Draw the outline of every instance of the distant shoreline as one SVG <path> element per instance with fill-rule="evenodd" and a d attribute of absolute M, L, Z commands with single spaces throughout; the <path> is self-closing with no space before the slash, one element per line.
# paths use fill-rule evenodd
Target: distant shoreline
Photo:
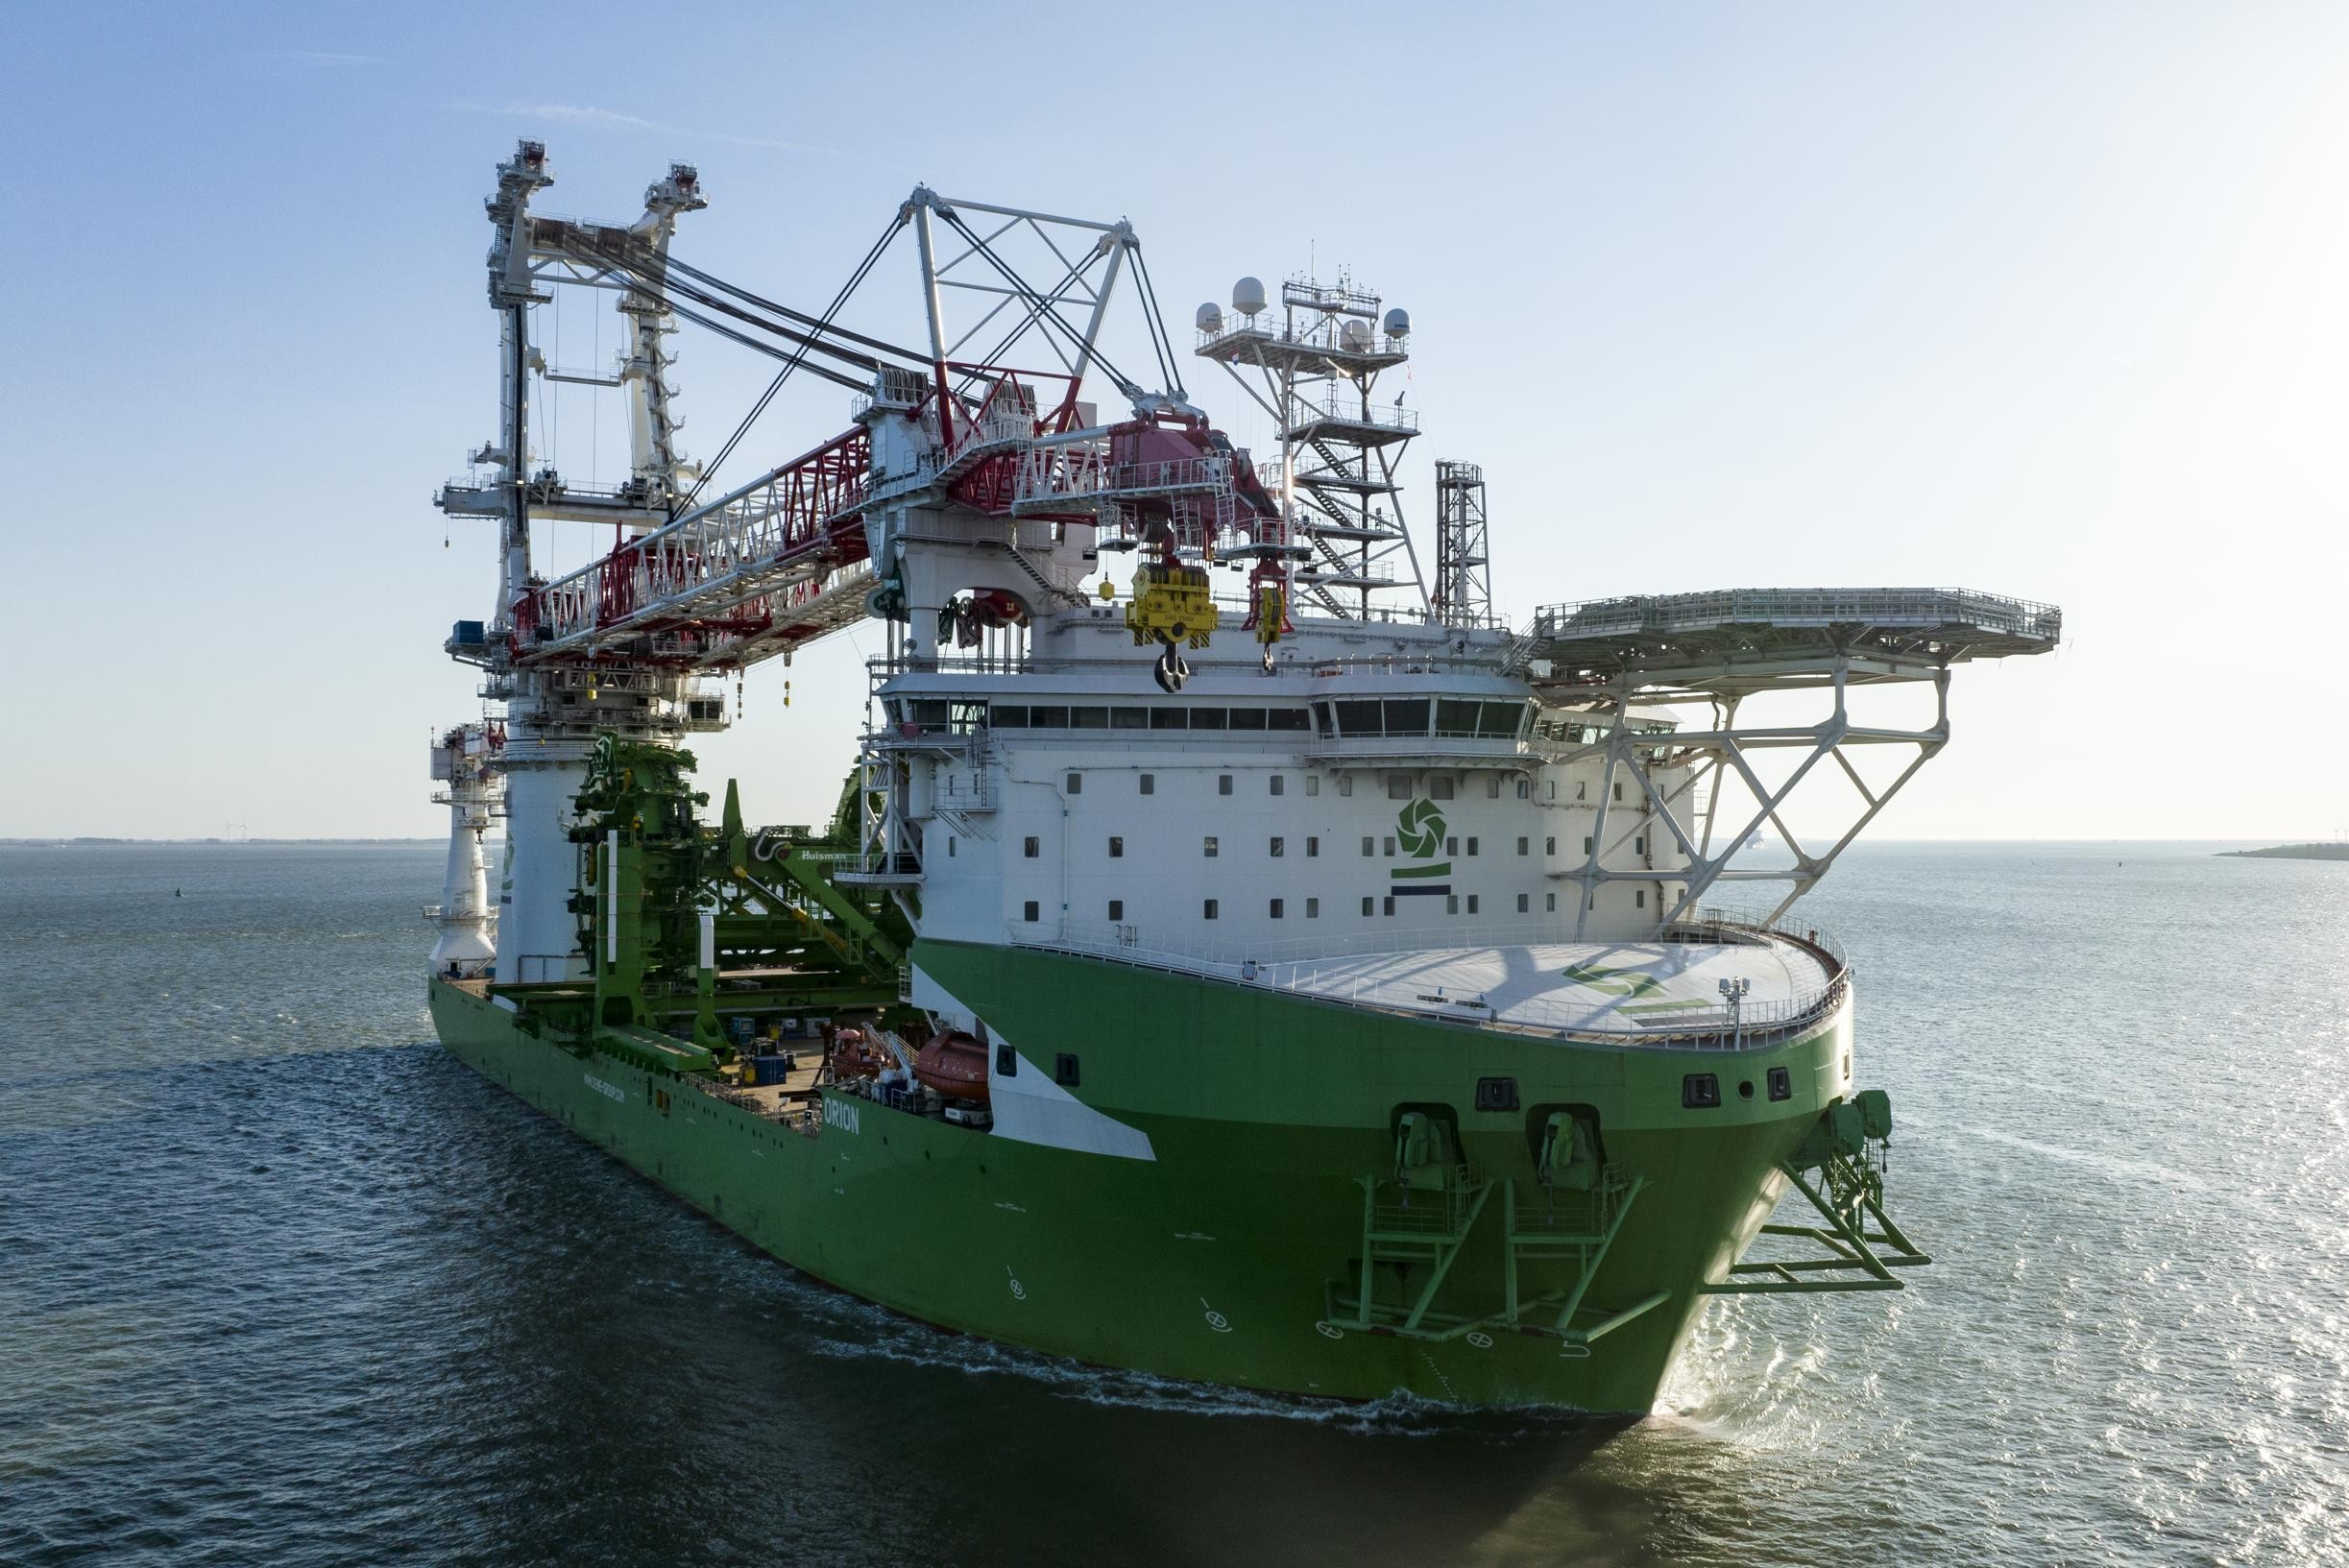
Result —
<path fill-rule="evenodd" d="M 2222 856 L 2349 861 L 2349 842 L 2330 842 L 2295 844 L 2258 849 L 2217 852 Z"/>

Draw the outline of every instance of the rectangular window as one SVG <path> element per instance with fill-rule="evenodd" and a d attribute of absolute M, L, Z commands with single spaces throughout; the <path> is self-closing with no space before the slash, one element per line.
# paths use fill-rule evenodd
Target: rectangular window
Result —
<path fill-rule="evenodd" d="M 1579 802 L 1586 799 L 1587 781 L 1579 781 L 1577 784 L 1575 799 Z M 1555 784 L 1553 781 L 1552 789 L 1552 795 L 1555 799 Z"/>
<path fill-rule="evenodd" d="M 1333 705 L 1340 735 L 1348 738 L 1378 736 L 1382 730 L 1380 708 L 1377 701 L 1336 701 Z"/>
<path fill-rule="evenodd" d="M 1225 711 L 1222 709 L 1196 709 L 1191 711 L 1190 730 L 1223 730 L 1227 727 Z"/>
<path fill-rule="evenodd" d="M 1219 843 L 1217 835 L 1208 835 L 1203 838 L 1203 854 L 1205 857 L 1217 857 L 1219 853 Z"/>
<path fill-rule="evenodd" d="M 1424 698 L 1415 699 L 1389 699 L 1381 705 L 1383 712 L 1384 733 L 1391 736 L 1421 737 L 1427 735 L 1429 726 L 1429 701 Z"/>
<path fill-rule="evenodd" d="M 1471 857 L 1479 856 L 1479 841 L 1476 835 L 1470 835 L 1466 841 L 1466 855 Z"/>
<path fill-rule="evenodd" d="M 1109 712 L 1105 707 L 1092 706 L 1088 707 L 1076 707 L 1071 710 L 1072 728 L 1082 730 L 1106 730 L 1109 726 Z"/>
<path fill-rule="evenodd" d="M 1138 707 L 1117 707 L 1110 710 L 1111 727 L 1118 729 L 1143 730 L 1150 727 L 1150 710 Z"/>
<path fill-rule="evenodd" d="M 1284 918 L 1284 901 L 1278 898 L 1271 899 L 1269 908 L 1270 918 L 1276 920 Z"/>
<path fill-rule="evenodd" d="M 1361 913 L 1365 918 L 1373 915 L 1373 898 L 1366 895 L 1362 900 Z"/>
<path fill-rule="evenodd" d="M 1223 774 L 1218 776 L 1218 793 L 1222 796 L 1230 796 L 1233 792 L 1233 776 L 1228 774 Z"/>
<path fill-rule="evenodd" d="M 1029 711 L 1026 706 L 1009 706 L 998 704 L 993 706 L 991 716 L 992 726 L 997 729 L 1029 727 Z"/>
<path fill-rule="evenodd" d="M 1554 856 L 1557 853 L 1555 835 L 1545 837 L 1545 856 Z"/>
<path fill-rule="evenodd" d="M 1080 1085 L 1079 1056 L 1076 1053 L 1061 1052 L 1055 1054 L 1055 1082 L 1062 1087 L 1075 1087 Z"/>
<path fill-rule="evenodd" d="M 1486 702 L 1481 705 L 1482 711 L 1479 722 L 1479 736 L 1490 738 L 1514 738 L 1516 735 L 1525 711 L 1525 705 L 1517 702 Z"/>
<path fill-rule="evenodd" d="M 1711 1073 L 1691 1073 L 1683 1076 L 1683 1108 L 1713 1108 L 1722 1104 L 1717 1074 Z"/>
<path fill-rule="evenodd" d="M 957 837 L 949 834 L 948 841 L 948 852 L 950 857 L 956 857 L 957 853 Z"/>
<path fill-rule="evenodd" d="M 1235 731 L 1263 731 L 1266 727 L 1264 710 L 1245 708 L 1229 711 L 1228 727 Z"/>
<path fill-rule="evenodd" d="M 1146 796 L 1154 795 L 1154 775 L 1150 773 L 1141 773 L 1139 777 L 1139 793 Z"/>
<path fill-rule="evenodd" d="M 1635 855 L 1644 856 L 1647 852 L 1647 841 L 1645 835 L 1640 835 L 1635 838 L 1634 847 Z"/>
<path fill-rule="evenodd" d="M 1309 897 L 1306 902 L 1306 918 L 1315 919 L 1319 917 L 1319 899 L 1315 897 Z"/>
<path fill-rule="evenodd" d="M 1446 909 L 1447 915 L 1457 915 L 1460 911 L 1460 903 L 1457 895 L 1447 895 L 1446 902 Z"/>
<path fill-rule="evenodd" d="M 1362 840 L 1362 853 L 1365 857 L 1371 856 L 1374 853 L 1372 836 L 1365 835 Z"/>
<path fill-rule="evenodd" d="M 1317 734 L 1325 738 L 1334 736 L 1335 732 L 1329 704 L 1317 702 L 1311 705 L 1315 727 Z"/>
<path fill-rule="evenodd" d="M 1391 917 L 1395 914 L 1395 897 L 1388 896 L 1383 899 L 1383 912 L 1385 916 Z"/>
<path fill-rule="evenodd" d="M 1124 857 L 1124 841 L 1122 836 L 1113 835 L 1108 838 L 1108 857 Z"/>
<path fill-rule="evenodd" d="M 1187 728 L 1187 712 L 1181 708 L 1159 707 L 1150 710 L 1150 728 L 1154 730 L 1182 730 Z"/>
<path fill-rule="evenodd" d="M 1455 836 L 1446 836 L 1444 854 L 1448 856 L 1458 856 L 1459 851 L 1459 839 Z"/>
<path fill-rule="evenodd" d="M 1069 709 L 1065 706 L 1037 706 L 1030 709 L 1031 727 L 1049 729 L 1066 729 L 1070 727 Z"/>
<path fill-rule="evenodd" d="M 1039 904 L 1035 901 L 1026 901 L 1023 907 L 1025 922 L 1033 923 L 1039 921 Z"/>
<path fill-rule="evenodd" d="M 1351 774 L 1343 773 L 1337 776 L 1337 792 L 1341 798 L 1350 798 L 1353 790 Z"/>
<path fill-rule="evenodd" d="M 1516 896 L 1516 912 L 1522 913 L 1530 912 L 1530 895 L 1521 893 Z"/>
<path fill-rule="evenodd" d="M 1477 1079 L 1474 1095 L 1474 1108 L 1481 1112 L 1514 1112 L 1520 1107 L 1516 1079 L 1510 1077 L 1489 1077 Z"/>
<path fill-rule="evenodd" d="M 1320 791 L 1320 778 L 1317 775 L 1309 775 L 1305 780 L 1305 794 L 1309 797 L 1318 797 Z"/>
<path fill-rule="evenodd" d="M 1587 856 L 1592 853 L 1593 840 L 1590 836 L 1586 835 L 1583 840 L 1583 854 Z"/>
<path fill-rule="evenodd" d="M 1082 777 L 1080 773 L 1072 772 L 1066 775 L 1065 785 L 1065 793 L 1072 795 L 1081 793 L 1082 785 Z"/>
<path fill-rule="evenodd" d="M 1449 800 L 1454 798 L 1454 779 L 1448 775 L 1434 775 L 1428 779 L 1428 792 L 1431 799 L 1440 800 Z"/>
<path fill-rule="evenodd" d="M 1040 840 L 1034 836 L 1026 836 L 1024 840 L 1024 856 L 1028 858 L 1035 858 L 1040 856 Z"/>
<path fill-rule="evenodd" d="M 1299 732 L 1309 729 L 1305 709 L 1272 709 L 1267 712 L 1267 730 Z"/>
<path fill-rule="evenodd" d="M 1623 799 L 1623 784 L 1619 780 L 1612 784 L 1612 797 L 1614 801 L 1619 802 Z"/>
<path fill-rule="evenodd" d="M 1530 799 L 1530 782 L 1521 778 L 1516 784 L 1516 798 L 1523 800 Z"/>
<path fill-rule="evenodd" d="M 1269 778 L 1269 793 L 1273 796 L 1281 796 L 1285 794 L 1285 776 L 1275 773 Z"/>
<path fill-rule="evenodd" d="M 1414 793 L 1412 776 L 1406 772 L 1387 775 L 1387 792 L 1389 800 L 1409 801 Z"/>
<path fill-rule="evenodd" d="M 1767 1069 L 1768 1098 L 1773 1101 L 1782 1101 L 1791 1098 L 1791 1088 L 1790 1070 L 1782 1065 Z"/>
<path fill-rule="evenodd" d="M 1436 734 L 1445 736 L 1471 736 L 1476 733 L 1478 707 L 1476 702 L 1452 699 L 1439 699 L 1436 706 Z"/>
<path fill-rule="evenodd" d="M 1285 851 L 1285 839 L 1280 836 L 1274 836 L 1270 839 L 1269 852 L 1271 857 L 1283 857 Z"/>
<path fill-rule="evenodd" d="M 1635 908 L 1645 908 L 1645 893 L 1644 889 L 1635 890 Z"/>
<path fill-rule="evenodd" d="M 1526 856 L 1530 851 L 1530 838 L 1521 835 L 1515 841 L 1515 852 L 1520 856 Z"/>
<path fill-rule="evenodd" d="M 1557 897 L 1554 892 L 1545 894 L 1545 912 L 1555 912 L 1557 905 Z"/>
<path fill-rule="evenodd" d="M 1124 912 L 1124 905 L 1122 900 L 1110 900 L 1107 905 L 1107 918 L 1112 922 L 1119 922 L 1123 920 Z"/>
<path fill-rule="evenodd" d="M 1479 913 L 1479 896 L 1472 894 L 1467 896 L 1467 912 L 1472 915 Z"/>
<path fill-rule="evenodd" d="M 1383 838 L 1383 853 L 1386 857 L 1393 857 L 1396 853 L 1396 838 L 1390 835 Z"/>
<path fill-rule="evenodd" d="M 1493 799 L 1499 799 L 1501 792 L 1501 777 L 1497 773 L 1489 778 L 1488 784 L 1488 797 Z"/>
<path fill-rule="evenodd" d="M 1308 836 L 1306 843 L 1306 852 L 1307 857 L 1319 857 L 1319 836 Z"/>
<path fill-rule="evenodd" d="M 1212 921 L 1219 917 L 1219 901 L 1211 898 L 1203 901 L 1203 919 Z"/>
<path fill-rule="evenodd" d="M 1007 1044 L 998 1044 L 995 1052 L 995 1075 L 1005 1077 L 1017 1075 L 1018 1057 L 1015 1049 Z"/>

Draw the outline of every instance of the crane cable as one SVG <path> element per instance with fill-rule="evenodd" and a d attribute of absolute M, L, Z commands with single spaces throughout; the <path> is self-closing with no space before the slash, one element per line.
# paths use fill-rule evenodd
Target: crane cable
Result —
<path fill-rule="evenodd" d="M 1056 326 L 1079 354 L 1088 354 L 1102 366 L 1129 397 L 1143 396 L 1142 390 L 1096 347 L 1087 345 L 1084 339 L 1047 303 L 1043 303 L 1036 318 L 1038 325 Z M 1041 302 L 1043 298 L 967 224 L 950 207 L 939 207 L 939 214 L 1007 279 L 1031 301 Z"/>
<path fill-rule="evenodd" d="M 808 350 L 804 346 L 787 360 L 711 461 L 705 465 L 691 491 L 683 498 L 679 509 L 688 509 L 771 402 L 792 372 L 805 363 Z M 901 215 L 887 228 L 828 306 L 818 326 L 829 328 L 832 319 L 860 285 L 899 232 L 907 226 L 908 219 Z"/>

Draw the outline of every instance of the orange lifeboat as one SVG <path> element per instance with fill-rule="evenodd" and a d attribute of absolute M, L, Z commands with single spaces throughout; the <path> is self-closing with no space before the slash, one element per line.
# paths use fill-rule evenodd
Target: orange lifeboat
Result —
<path fill-rule="evenodd" d="M 922 1047 L 914 1060 L 914 1079 L 946 1098 L 982 1104 L 989 1101 L 987 1049 L 970 1033 L 951 1031 L 935 1037 Z"/>

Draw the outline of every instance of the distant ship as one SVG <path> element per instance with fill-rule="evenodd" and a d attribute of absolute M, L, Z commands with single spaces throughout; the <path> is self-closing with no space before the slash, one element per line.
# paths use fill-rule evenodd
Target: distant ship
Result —
<path fill-rule="evenodd" d="M 633 223 L 600 226 L 535 216 L 545 150 L 528 142 L 498 171 L 489 284 L 503 334 L 499 425 L 440 504 L 497 528 L 498 587 L 487 620 L 458 622 L 447 651 L 482 671 L 496 715 L 449 727 L 432 753 L 453 825 L 429 997 L 440 1037 L 456 1056 L 781 1260 L 929 1323 L 1091 1362 L 1292 1394 L 1645 1411 L 1710 1295 L 1896 1288 L 1926 1257 L 1883 1211 L 1887 1099 L 1854 1085 L 1852 967 L 1833 939 L 1789 911 L 1834 854 L 1774 870 L 1729 865 L 1785 800 L 1746 760 L 1792 746 L 1802 774 L 1864 743 L 1937 751 L 1948 732 L 1851 724 L 1853 689 L 1947 682 L 1959 663 L 2054 647 L 2054 608 L 1955 590 L 1766 590 L 1615 598 L 1546 609 L 1513 626 L 1491 611 L 1483 471 L 1438 464 L 1433 580 L 1422 577 L 1394 471 L 1417 419 L 1373 387 L 1409 356 L 1411 320 L 1350 281 L 1242 282 L 1197 316 L 1195 347 L 1273 415 L 1281 450 L 1260 465 L 1214 427 L 1184 388 L 1132 229 L 913 191 L 873 254 L 909 233 L 918 305 L 909 349 L 722 281 L 669 253 L 677 217 L 705 205 L 695 170 L 675 166 Z M 731 784 L 713 812 L 679 740 L 728 722 L 719 677 L 856 624 L 871 630 L 871 723 L 828 825 L 752 827 Z M 853 390 L 853 424 L 748 484 L 711 498 L 676 446 L 665 340 L 685 319 Z M 632 412 L 631 477 L 601 490 L 567 480 L 532 451 L 531 398 L 567 377 L 617 388 Z M 616 298 L 626 338 L 615 368 L 548 369 L 531 308 L 560 287 Z M 537 568 L 534 521 L 609 523 L 611 549 L 551 579 Z M 1743 698 L 1807 692 L 1831 722 L 1803 731 L 1738 721 Z M 508 846 L 493 909 L 480 844 L 501 813 Z M 1745 881 L 1772 889 L 1751 911 L 1706 902 Z M 1789 1192 L 1815 1210 L 1793 1227 L 1766 1223 Z M 1138 306 L 1128 341 L 1104 334 L 1114 302 Z"/>

